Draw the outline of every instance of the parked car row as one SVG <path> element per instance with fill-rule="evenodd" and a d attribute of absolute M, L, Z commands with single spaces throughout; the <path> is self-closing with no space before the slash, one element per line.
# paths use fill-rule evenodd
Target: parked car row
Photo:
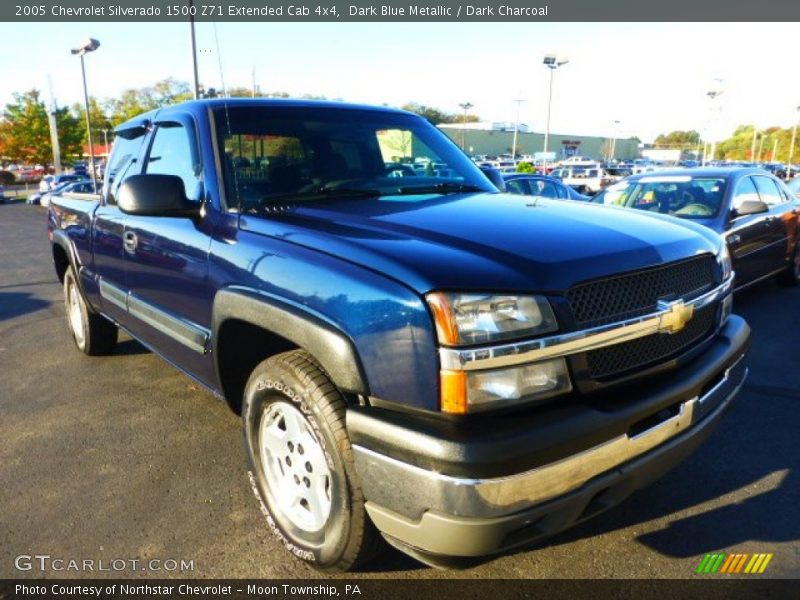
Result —
<path fill-rule="evenodd" d="M 49 206 L 52 197 L 68 193 L 93 194 L 100 190 L 102 186 L 101 182 L 95 183 L 87 179 L 83 178 L 77 180 L 69 179 L 48 191 L 33 194 L 28 197 L 26 203 L 33 205 Z"/>

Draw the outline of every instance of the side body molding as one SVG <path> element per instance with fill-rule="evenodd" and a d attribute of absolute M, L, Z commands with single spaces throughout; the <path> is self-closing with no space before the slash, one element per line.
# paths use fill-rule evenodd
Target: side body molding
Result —
<path fill-rule="evenodd" d="M 212 327 L 213 335 L 213 352 L 218 380 L 222 381 L 218 348 L 220 328 L 226 320 L 234 319 L 252 324 L 284 338 L 311 353 L 340 389 L 367 396 L 369 392 L 365 377 L 358 356 L 350 339 L 341 331 L 322 319 L 295 306 L 251 289 L 233 287 L 221 290 L 216 294 L 213 305 Z"/>

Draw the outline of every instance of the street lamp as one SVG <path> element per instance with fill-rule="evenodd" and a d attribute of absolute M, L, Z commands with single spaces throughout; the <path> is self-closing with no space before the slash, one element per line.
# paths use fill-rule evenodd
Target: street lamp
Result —
<path fill-rule="evenodd" d="M 553 74 L 555 69 L 568 63 L 569 62 L 567 58 L 557 58 L 556 55 L 550 54 L 544 56 L 543 64 L 550 70 L 549 91 L 546 127 L 543 152 L 543 169 L 546 174 L 547 166 L 547 158 L 549 135 L 552 99 L 553 79 Z"/>
<path fill-rule="evenodd" d="M 97 49 L 100 45 L 99 41 L 93 38 L 89 38 L 79 47 L 71 49 L 71 54 L 80 56 L 83 85 L 85 103 L 87 136 L 88 138 L 90 158 L 90 166 L 92 177 L 94 192 L 97 193 L 97 188 L 96 177 L 94 172 L 95 164 L 95 160 L 93 144 L 91 133 L 91 126 L 89 110 L 90 110 L 88 93 L 85 70 L 84 55 Z"/>
<path fill-rule="evenodd" d="M 474 106 L 474 105 L 469 102 L 468 102 L 458 104 L 463 109 L 464 113 L 462 124 L 462 150 L 466 150 L 465 140 L 466 138 L 466 125 L 467 111 Z"/>
<path fill-rule="evenodd" d="M 792 170 L 794 149 L 797 129 L 797 116 L 793 126 L 790 146 L 787 175 L 787 179 L 791 179 L 792 175 Z M 800 114 L 800 105 L 796 109 L 797 113 Z"/>
<path fill-rule="evenodd" d="M 525 101 L 524 99 L 516 99 L 513 101 L 517 103 L 517 110 L 515 123 L 513 140 L 512 145 L 512 160 L 516 166 L 517 141 L 518 137 L 519 121 L 520 107 L 521 103 Z"/>

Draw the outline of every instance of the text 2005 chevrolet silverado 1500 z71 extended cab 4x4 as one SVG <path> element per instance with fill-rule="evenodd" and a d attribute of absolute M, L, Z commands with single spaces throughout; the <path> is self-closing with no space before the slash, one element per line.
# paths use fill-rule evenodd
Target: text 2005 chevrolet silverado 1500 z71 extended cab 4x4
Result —
<path fill-rule="evenodd" d="M 390 109 L 313 102 L 216 99 L 159 109 L 119 126 L 100 203 L 55 198 L 48 216 L 56 271 L 63 282 L 68 323 L 78 347 L 87 354 L 111 353 L 120 327 L 242 412 L 250 482 L 270 527 L 295 555 L 324 569 L 352 569 L 372 553 L 378 530 L 391 544 L 432 563 L 504 552 L 555 532 L 614 504 L 688 455 L 715 426 L 743 382 L 749 327 L 731 312 L 731 264 L 720 238 L 706 229 L 621 209 L 503 195 L 453 143 L 419 116 Z M 416 157 L 447 165 L 445 177 L 396 169 Z"/>

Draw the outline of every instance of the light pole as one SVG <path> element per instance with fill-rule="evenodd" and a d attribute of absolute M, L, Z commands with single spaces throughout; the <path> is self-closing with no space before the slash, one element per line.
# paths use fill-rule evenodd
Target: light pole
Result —
<path fill-rule="evenodd" d="M 759 141 L 758 158 L 757 162 L 761 161 L 762 152 L 763 148 L 764 140 L 766 136 L 762 136 Z"/>
<path fill-rule="evenodd" d="M 792 170 L 794 149 L 796 137 L 797 127 L 797 118 L 796 116 L 792 131 L 789 155 L 787 171 L 787 179 L 791 179 L 792 175 Z M 796 109 L 797 113 L 800 114 L 800 105 Z"/>
<path fill-rule="evenodd" d="M 615 119 L 613 122 L 612 143 L 611 141 L 609 161 L 610 162 L 613 160 L 615 155 L 615 150 L 617 135 L 617 128 L 621 121 Z"/>
<path fill-rule="evenodd" d="M 711 124 L 712 128 L 711 135 L 710 158 L 713 162 L 716 149 L 716 141 L 717 133 L 715 130 L 714 126 L 718 125 L 714 117 L 717 111 L 715 111 L 714 102 L 723 92 L 722 90 L 711 90 L 706 93 L 712 103 L 712 115 Z M 721 107 L 717 107 L 719 112 L 721 112 Z M 717 79 L 720 83 L 722 80 Z"/>
<path fill-rule="evenodd" d="M 544 56 L 543 64 L 550 69 L 549 90 L 547 116 L 543 152 L 544 156 L 543 161 L 543 170 L 546 174 L 547 162 L 547 157 L 549 137 L 552 98 L 553 82 L 553 74 L 555 69 L 568 63 L 568 59 L 564 58 L 557 58 L 556 55 L 550 54 Z"/>
<path fill-rule="evenodd" d="M 519 121 L 520 107 L 521 103 L 525 101 L 524 99 L 516 99 L 513 101 L 517 103 L 517 108 L 513 139 L 512 146 L 512 160 L 516 166 L 517 141 L 518 137 Z"/>
<path fill-rule="evenodd" d="M 71 54 L 80 56 L 84 95 L 86 116 L 86 125 L 90 157 L 90 170 L 91 170 L 94 192 L 97 193 L 97 187 L 96 178 L 94 170 L 95 166 L 95 160 L 93 144 L 91 133 L 91 126 L 89 110 L 90 110 L 84 60 L 84 55 L 89 52 L 95 51 L 100 45 L 99 41 L 89 37 L 82 46 L 71 49 Z"/>
<path fill-rule="evenodd" d="M 463 109 L 462 134 L 462 150 L 466 151 L 466 146 L 465 142 L 466 138 L 466 125 L 467 111 L 474 106 L 469 102 L 468 102 L 458 104 Z"/>

